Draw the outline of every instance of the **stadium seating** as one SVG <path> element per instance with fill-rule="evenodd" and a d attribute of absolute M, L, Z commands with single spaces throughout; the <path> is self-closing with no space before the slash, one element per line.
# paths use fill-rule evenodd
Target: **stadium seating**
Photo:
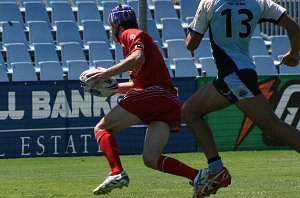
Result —
<path fill-rule="evenodd" d="M 95 68 L 99 67 L 108 68 L 114 65 L 114 61 L 112 60 L 94 60 L 93 63 Z"/>
<path fill-rule="evenodd" d="M 101 42 L 97 41 L 99 42 L 90 42 L 88 43 L 89 47 L 89 62 L 90 66 L 95 66 L 95 62 L 101 60 L 109 60 L 113 61 L 113 58 L 109 48 L 109 45 L 105 42 Z"/>
<path fill-rule="evenodd" d="M 132 7 L 136 14 L 137 19 L 139 20 L 139 11 L 138 7 L 139 8 L 138 4 L 138 0 L 127 0 L 128 5 L 130 5 Z M 147 17 L 147 19 L 152 19 L 153 21 L 152 15 L 149 8 L 150 7 L 146 7 Z"/>
<path fill-rule="evenodd" d="M 119 44 L 115 44 L 115 62 L 118 63 L 122 61 L 124 59 L 122 46 Z"/>
<path fill-rule="evenodd" d="M 67 66 L 68 70 L 67 69 L 68 75 L 68 80 L 78 80 L 81 73 L 86 70 L 90 68 L 89 67 L 86 61 L 84 60 L 71 60 L 66 62 Z"/>
<path fill-rule="evenodd" d="M 41 62 L 50 62 L 48 61 L 55 62 L 59 62 L 59 59 L 58 54 L 57 54 L 55 45 L 52 43 L 36 43 L 35 42 L 34 47 L 35 66 L 38 67 L 39 67 Z"/>
<path fill-rule="evenodd" d="M 52 9 L 51 14 L 51 18 L 52 26 L 55 28 L 57 24 L 55 24 L 59 21 L 71 21 L 76 22 L 75 16 L 72 9 L 70 4 L 68 3 L 70 2 L 57 1 L 53 1 L 51 0 L 51 7 Z"/>
<path fill-rule="evenodd" d="M 12 81 L 37 81 L 37 77 L 33 64 L 30 62 L 14 62 L 16 63 L 12 63 L 13 72 L 12 73 Z"/>
<path fill-rule="evenodd" d="M 187 25 L 188 24 L 186 19 L 189 17 L 194 17 L 195 14 L 199 3 L 198 0 L 180 0 L 180 9 L 179 7 L 180 19 L 181 21 L 183 26 L 186 27 Z"/>
<path fill-rule="evenodd" d="M 164 59 L 165 57 L 166 59 L 166 56 L 164 52 L 163 47 L 161 43 L 157 41 L 155 41 L 155 42 L 161 53 Z"/>
<path fill-rule="evenodd" d="M 186 36 L 183 28 L 179 19 L 177 18 L 163 18 L 161 19 L 162 27 L 162 39 L 163 43 L 166 43 L 167 40 L 172 39 L 185 39 Z"/>
<path fill-rule="evenodd" d="M 195 64 L 193 60 L 194 59 L 188 58 L 174 58 L 173 61 L 174 61 L 175 69 L 175 77 L 195 77 L 199 76 L 199 74 Z"/>
<path fill-rule="evenodd" d="M 205 38 L 203 38 L 200 45 L 199 45 L 197 49 L 195 49 L 194 54 L 194 56 L 195 62 L 199 63 L 199 58 L 204 57 L 212 57 L 211 46 L 210 48 L 210 43 L 209 39 Z"/>
<path fill-rule="evenodd" d="M 269 55 L 269 53 L 265 44 L 264 40 L 260 37 L 252 37 L 249 44 L 249 52 L 251 57 L 258 55 Z"/>
<path fill-rule="evenodd" d="M 44 21 L 52 30 L 52 26 L 44 3 L 40 2 L 36 1 L 38 2 L 25 2 L 24 6 L 25 8 L 25 22 L 27 25 L 28 27 L 28 22 L 33 21 Z"/>
<path fill-rule="evenodd" d="M 83 28 L 83 42 L 85 46 L 86 44 L 87 46 L 88 42 L 97 41 L 103 41 L 109 44 L 110 44 L 110 41 L 108 40 L 108 36 L 104 28 L 102 21 L 98 20 L 85 20 L 82 22 Z"/>
<path fill-rule="evenodd" d="M 7 77 L 6 69 L 5 65 L 0 64 L 0 82 L 9 82 L 8 75 Z"/>
<path fill-rule="evenodd" d="M 3 46 L 14 43 L 20 43 L 24 44 L 29 50 L 29 45 L 23 28 L 21 24 L 17 21 L 10 21 L 6 22 L 2 22 L 1 24 L 2 26 L 2 42 Z"/>
<path fill-rule="evenodd" d="M 76 22 L 72 21 L 57 21 L 56 24 L 57 29 L 56 32 L 56 39 L 57 45 L 61 45 L 63 43 L 72 42 L 76 42 L 80 44 L 82 48 L 83 46 L 84 48 L 83 44 Z"/>
<path fill-rule="evenodd" d="M 159 30 L 158 30 L 154 20 L 153 19 L 149 19 L 148 17 L 147 22 L 147 33 L 151 36 L 154 41 L 159 41 L 157 42 L 162 43 L 162 40 L 160 35 Z"/>
<path fill-rule="evenodd" d="M 55 42 L 53 38 L 51 30 L 47 23 L 44 21 L 30 21 L 29 23 L 28 21 L 29 35 L 29 44 L 32 45 L 36 43 L 50 43 L 54 45 L 55 45 Z"/>
<path fill-rule="evenodd" d="M 190 51 L 187 50 L 185 46 L 185 40 L 183 39 L 174 39 L 170 40 L 166 40 L 168 48 L 167 49 L 168 58 L 170 65 L 174 65 L 173 60 L 175 58 L 188 58 L 192 59 L 193 58 L 190 52 Z"/>
<path fill-rule="evenodd" d="M 56 66 L 62 67 L 64 72 L 68 72 L 67 62 L 77 61 L 81 61 L 89 63 L 91 67 L 103 65 L 106 66 L 120 62 L 124 59 L 122 49 L 118 43 L 116 45 L 108 33 L 109 27 L 107 20 L 111 9 L 119 5 L 120 1 L 115 0 L 20 0 L 4 0 L 0 2 L 0 18 L 2 37 L 0 48 L 4 57 L 0 58 L 0 65 L 5 68 L 9 75 L 12 70 L 12 63 L 25 62 L 31 62 L 35 67 L 36 73 L 40 72 L 40 62 L 55 62 Z M 198 6 L 198 0 L 179 0 L 175 3 L 171 0 L 147 0 L 147 31 L 154 40 L 167 64 L 171 77 L 175 72 L 175 63 L 172 59 L 192 59 L 196 65 L 196 69 L 201 67 L 207 76 L 215 76 L 216 71 L 205 70 L 203 65 L 213 62 L 208 37 L 208 31 L 205 33 L 204 38 L 198 48 L 192 53 L 186 49 L 184 42 L 187 25 L 191 22 Z M 277 75 L 278 73 L 274 64 L 278 64 L 279 58 L 289 50 L 290 46 L 287 36 L 272 36 L 269 41 L 266 41 L 266 36 L 261 33 L 260 26 L 256 26 L 249 45 L 249 51 L 250 55 L 256 63 L 259 75 Z M 292 68 L 283 65 L 278 67 L 280 74 L 299 74 L 299 67 Z M 138 16 L 139 0 L 122 0 L 121 3 L 127 3 L 132 6 Z M 273 62 L 272 66 L 267 69 L 258 65 L 269 64 L 270 58 Z M 107 43 L 104 51 L 100 50 L 99 44 L 103 42 Z M 123 75 L 127 79 L 130 76 L 127 73 Z M 64 45 L 63 50 L 60 46 Z M 93 46 L 91 50 L 89 46 Z M 94 43 L 90 45 L 87 43 Z M 33 60 L 34 64 L 30 61 Z"/>
<path fill-rule="evenodd" d="M 100 13 L 97 6 L 95 2 L 89 1 L 81 1 L 81 0 L 77 2 L 78 11 L 77 12 L 77 22 L 79 26 L 82 26 L 82 22 L 85 20 L 101 20 Z"/>
<path fill-rule="evenodd" d="M 213 58 L 211 57 L 201 57 L 200 56 L 199 61 L 201 65 L 201 74 L 202 76 L 211 77 L 216 77 L 217 75 L 217 68 Z"/>
<path fill-rule="evenodd" d="M 176 11 L 172 2 L 173 1 L 159 0 L 155 0 L 154 3 L 154 19 L 157 25 L 158 29 L 160 29 L 162 28 L 162 24 L 161 19 L 164 18 L 178 18 Z"/>
<path fill-rule="evenodd" d="M 45 0 L 46 6 L 47 7 L 52 9 L 51 4 L 51 2 L 62 2 L 69 3 L 69 0 Z"/>
<path fill-rule="evenodd" d="M 27 2 L 32 3 L 43 3 L 43 0 L 22 0 L 18 1 L 20 2 L 20 7 L 25 7 L 25 3 L 29 3 Z M 6 1 L 8 0 L 4 0 Z M 25 9 L 26 11 L 26 8 Z"/>
<path fill-rule="evenodd" d="M 21 14 L 20 8 L 19 7 L 16 3 L 16 1 L 14 2 L 0 2 L 0 22 L 14 21 L 18 21 L 23 29 L 25 30 L 26 28 L 24 22 L 24 20 Z"/>
<path fill-rule="evenodd" d="M 272 36 L 270 37 L 271 41 L 271 54 L 274 60 L 276 61 L 280 60 L 278 58 L 278 56 L 282 55 L 286 53 L 290 50 L 290 44 L 287 36 Z"/>
<path fill-rule="evenodd" d="M 61 49 L 62 65 L 65 67 L 67 67 L 67 61 L 71 61 L 76 60 L 85 61 L 85 62 L 87 61 L 82 47 L 79 43 L 73 42 L 70 42 L 66 43 L 62 43 L 61 45 Z"/>
<path fill-rule="evenodd" d="M 28 62 L 32 63 L 32 61 L 29 52 L 27 48 L 24 44 L 20 43 L 16 43 L 12 44 L 7 44 L 6 49 L 7 67 L 8 71 L 11 71 L 12 67 L 12 63 L 23 62 Z"/>
<path fill-rule="evenodd" d="M 257 75 L 278 75 L 278 73 L 275 65 L 274 64 L 272 57 L 268 55 L 256 55 L 258 56 L 253 56 L 253 60 L 256 66 L 256 69 Z"/>
<path fill-rule="evenodd" d="M 40 69 L 40 80 L 43 81 L 50 81 L 63 80 L 63 71 L 62 67 L 58 61 L 43 61 L 39 63 Z"/>

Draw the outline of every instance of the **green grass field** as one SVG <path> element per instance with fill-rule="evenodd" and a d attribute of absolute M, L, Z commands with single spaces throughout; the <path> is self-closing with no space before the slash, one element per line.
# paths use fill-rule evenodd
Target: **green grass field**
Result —
<path fill-rule="evenodd" d="M 30 197 L 34 198 L 39 197 L 97 197 L 92 194 L 92 190 L 108 175 L 109 169 L 105 158 L 103 157 L 72 157 L 50 158 L 4 159 L 0 160 L 0 198 L 13 197 Z M 220 189 L 217 194 L 209 197 L 222 198 L 220 197 L 233 198 L 275 198 L 279 197 L 288 198 L 300 198 L 300 158 L 299 154 L 293 151 L 258 151 L 256 152 L 240 151 L 238 152 L 223 152 L 221 155 L 225 164 L 232 174 L 232 185 L 226 188 Z M 140 155 L 134 155 L 130 156 L 122 156 L 123 165 L 130 178 L 130 184 L 128 188 L 116 189 L 109 194 L 101 197 L 144 198 L 180 198 L 191 197 L 192 189 L 185 178 L 175 176 L 155 171 L 144 166 Z M 206 161 L 202 153 L 168 154 L 186 163 L 194 167 L 200 167 L 207 166 Z"/>

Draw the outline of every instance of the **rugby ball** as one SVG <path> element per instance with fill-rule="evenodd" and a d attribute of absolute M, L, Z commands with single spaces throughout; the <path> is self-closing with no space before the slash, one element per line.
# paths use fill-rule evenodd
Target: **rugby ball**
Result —
<path fill-rule="evenodd" d="M 107 97 L 111 96 L 115 94 L 118 88 L 118 84 L 117 80 L 113 77 L 111 77 L 108 79 L 102 82 L 100 82 L 93 87 L 91 86 L 94 85 L 94 81 L 86 82 L 87 78 L 86 75 L 98 69 L 90 69 L 81 73 L 80 77 L 79 78 L 81 86 L 84 90 L 84 91 L 88 92 L 93 95 L 100 97 Z"/>

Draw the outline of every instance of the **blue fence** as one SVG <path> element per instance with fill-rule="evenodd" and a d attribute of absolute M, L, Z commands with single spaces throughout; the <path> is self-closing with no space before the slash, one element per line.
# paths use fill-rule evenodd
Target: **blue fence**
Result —
<path fill-rule="evenodd" d="M 98 121 L 102 117 L 114 107 L 122 97 L 122 95 L 115 95 L 109 98 L 101 98 L 92 96 L 81 89 L 78 81 L 41 82 L 30 82 L 24 83 L 18 82 L 0 83 L 0 158 L 32 157 L 43 156 L 66 156 L 97 155 L 101 154 L 94 139 L 93 128 Z M 124 132 L 116 134 L 122 154 L 138 154 L 142 152 L 143 142 L 146 126 L 142 123 L 125 130 Z M 169 142 L 165 149 L 165 152 L 182 152 L 197 151 L 197 146 L 192 135 L 187 129 L 184 124 L 180 132 L 181 133 L 171 134 Z M 183 103 L 196 89 L 196 82 L 194 78 L 177 78 L 173 80 L 180 93 L 180 99 Z"/>

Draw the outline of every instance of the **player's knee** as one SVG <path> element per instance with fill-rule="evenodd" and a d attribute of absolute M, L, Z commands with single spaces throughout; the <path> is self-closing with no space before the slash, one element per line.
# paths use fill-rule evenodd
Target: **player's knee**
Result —
<path fill-rule="evenodd" d="M 153 156 L 147 155 L 143 155 L 143 159 L 144 165 L 148 167 L 153 169 L 157 169 L 157 164 L 158 158 L 157 158 Z"/>
<path fill-rule="evenodd" d="M 182 109 L 182 113 L 184 120 L 188 122 L 194 120 L 196 118 L 202 117 L 204 116 L 203 112 L 195 111 L 195 109 L 187 103 L 185 103 L 184 105 L 183 103 Z"/>
<path fill-rule="evenodd" d="M 98 131 L 105 129 L 105 123 L 103 119 L 101 119 L 99 123 L 94 127 L 94 131 L 95 135 Z"/>

